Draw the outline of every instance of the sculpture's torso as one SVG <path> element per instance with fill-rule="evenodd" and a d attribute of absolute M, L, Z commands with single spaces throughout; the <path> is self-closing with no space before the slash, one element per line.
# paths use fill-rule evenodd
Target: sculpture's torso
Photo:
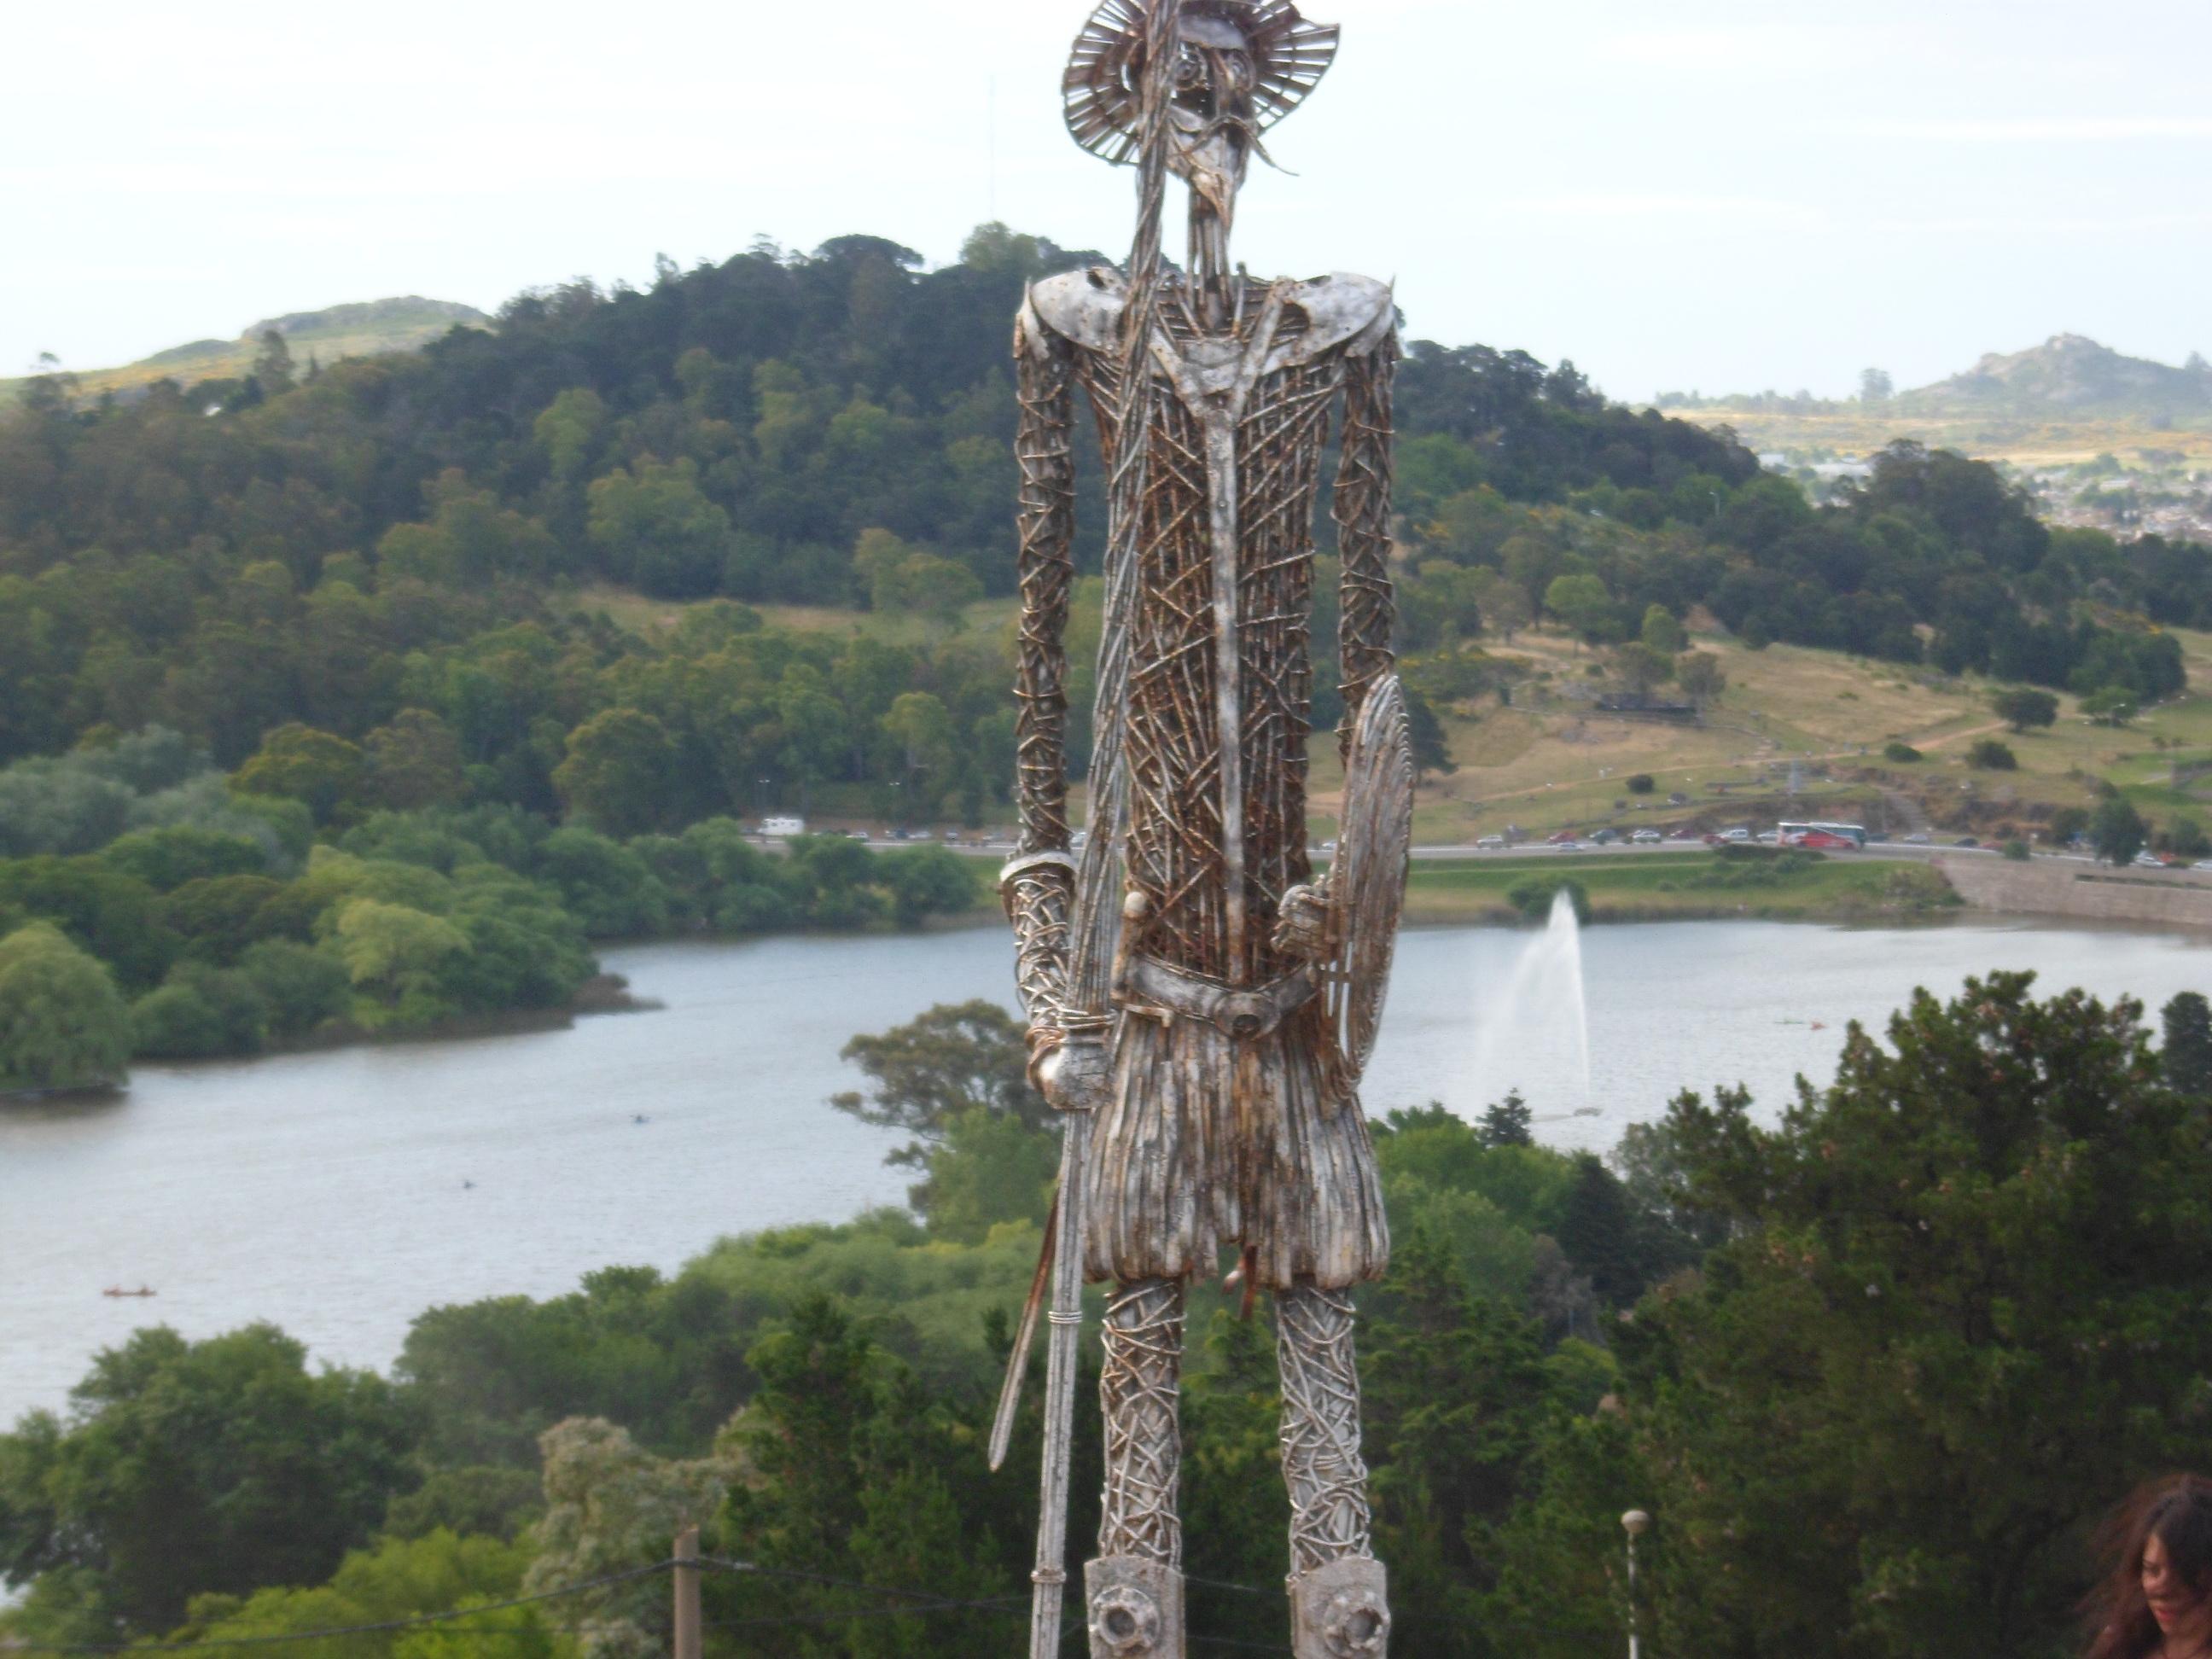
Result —
<path fill-rule="evenodd" d="M 1224 331 L 1201 331 L 1178 286 L 1164 291 L 1152 380 L 1147 480 L 1129 672 L 1127 872 L 1148 902 L 1141 932 L 1127 946 L 1177 969 L 1233 986 L 1265 985 L 1297 965 L 1274 951 L 1269 939 L 1284 890 L 1307 878 L 1305 784 L 1310 730 L 1313 522 L 1322 454 L 1347 360 L 1387 342 L 1394 313 L 1388 288 L 1363 277 L 1337 276 L 1307 283 L 1244 283 L 1239 314 Z M 1076 272 L 1037 283 L 1023 320 L 1071 343 L 1076 375 L 1099 410 L 1108 468 L 1113 467 L 1111 410 L 1119 403 L 1121 279 L 1109 272 Z M 1225 610 L 1235 648 L 1223 646 Z"/>

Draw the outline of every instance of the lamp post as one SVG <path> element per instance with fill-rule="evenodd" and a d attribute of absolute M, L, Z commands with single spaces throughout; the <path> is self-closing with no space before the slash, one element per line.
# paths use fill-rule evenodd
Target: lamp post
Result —
<path fill-rule="evenodd" d="M 1632 1509 L 1621 1515 L 1620 1522 L 1626 1534 L 1626 1571 L 1628 1601 L 1628 1659 L 1639 1659 L 1636 1597 L 1636 1540 L 1650 1525 L 1650 1517 L 1644 1510 Z"/>

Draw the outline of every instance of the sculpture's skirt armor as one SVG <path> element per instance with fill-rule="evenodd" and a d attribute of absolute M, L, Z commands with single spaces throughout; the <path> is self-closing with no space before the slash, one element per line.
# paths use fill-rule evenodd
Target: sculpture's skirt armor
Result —
<path fill-rule="evenodd" d="M 1239 1041 L 1205 1020 L 1124 1015 L 1116 1040 L 1114 1097 L 1095 1129 L 1092 1192 L 1086 1215 L 1086 1273 L 1094 1279 L 1179 1278 L 1214 1272 L 1224 1250 L 1251 1244 L 1258 1283 L 1279 1289 L 1304 1279 L 1332 1289 L 1379 1276 L 1387 1264 L 1389 1237 L 1367 1127 L 1356 1097 L 1334 1100 L 1316 1055 L 1328 1052 L 1316 1002 L 1308 1001 L 1273 1034 Z"/>

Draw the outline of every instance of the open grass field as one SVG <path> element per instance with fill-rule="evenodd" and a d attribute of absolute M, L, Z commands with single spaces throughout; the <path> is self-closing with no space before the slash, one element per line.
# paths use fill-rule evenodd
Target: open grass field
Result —
<path fill-rule="evenodd" d="M 1984 411 L 1965 415 L 1916 416 L 1854 408 L 1830 414 L 1752 413 L 1717 405 L 1671 410 L 1667 412 L 1710 428 L 1728 426 L 1753 451 L 1805 452 L 1826 449 L 1840 454 L 1869 455 L 1897 438 L 1910 438 L 1932 447 L 1948 447 L 1973 458 L 2029 468 L 2077 464 L 2106 453 L 2125 458 L 2145 449 L 2181 453 L 2195 465 L 2212 464 L 2212 425 L 2154 427 L 2147 421 L 2089 419 L 2039 422 Z"/>
<path fill-rule="evenodd" d="M 1417 806 L 1416 836 L 1423 844 L 1447 844 L 1510 831 L 1540 836 L 1555 830 L 1768 821 L 1783 813 L 1794 769 L 1801 788 L 1790 811 L 1807 817 L 1887 812 L 1884 827 L 1987 830 L 2011 816 L 2029 822 L 2051 806 L 2087 804 L 2095 780 L 2109 779 L 2155 818 L 2185 809 L 2212 813 L 2212 779 L 2201 794 L 2172 787 L 2173 760 L 2212 755 L 2212 634 L 2180 632 L 2193 691 L 2121 728 L 2090 724 L 2067 696 L 2053 728 L 2013 734 L 1990 708 L 1993 683 L 1779 644 L 1753 653 L 1723 635 L 1698 635 L 1692 644 L 1721 657 L 1729 685 L 1699 727 L 1601 715 L 1574 696 L 1592 657 L 1563 635 L 1527 632 L 1498 651 L 1527 665 L 1510 708 L 1484 702 L 1469 717 L 1445 716 L 1447 742 L 1459 770 L 1429 781 Z M 1333 813 L 1340 785 L 1333 742 L 1317 741 L 1313 762 L 1317 810 Z M 1974 770 L 1966 763 L 1972 744 L 1985 736 L 2007 743 L 2020 763 L 2015 772 Z M 1923 760 L 1898 765 L 1882 757 L 1891 740 L 1920 750 Z M 1626 781 L 1639 772 L 1654 779 L 1650 794 L 1632 794 Z"/>
<path fill-rule="evenodd" d="M 1425 924 L 1531 921 L 1542 915 L 1558 885 L 1571 879 L 1587 893 L 1593 922 L 1735 917 L 1793 920 L 1908 919 L 1947 914 L 1958 902 L 1938 872 L 1906 860 L 1799 854 L 1786 860 L 1725 858 L 1709 851 L 1620 855 L 1569 853 L 1415 861 L 1407 885 L 1407 920 Z"/>
<path fill-rule="evenodd" d="M 981 600 L 966 606 L 957 626 L 908 612 L 889 613 L 836 607 L 768 604 L 750 606 L 770 625 L 801 632 L 859 634 L 891 644 L 923 645 L 963 636 L 982 640 L 1010 639 L 1018 617 L 1018 602 L 1011 597 Z M 604 611 L 622 627 L 646 636 L 673 630 L 696 602 L 657 600 L 623 588 L 598 583 L 577 590 L 574 603 L 586 611 Z"/>

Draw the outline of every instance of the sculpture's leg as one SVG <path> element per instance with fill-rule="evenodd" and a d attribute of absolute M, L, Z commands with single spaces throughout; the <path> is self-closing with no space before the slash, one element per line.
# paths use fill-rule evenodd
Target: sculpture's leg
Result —
<path fill-rule="evenodd" d="M 1367 1474 L 1360 1452 L 1360 1400 L 1353 1342 L 1354 1313 L 1348 1293 L 1302 1283 L 1278 1293 L 1278 1347 L 1283 1395 L 1283 1467 L 1291 1503 L 1291 1589 L 1297 1659 L 1380 1659 L 1386 1651 L 1389 1622 L 1383 1567 L 1371 1557 Z"/>
<path fill-rule="evenodd" d="M 1098 1557 L 1085 1569 L 1092 1659 L 1182 1659 L 1184 1653 L 1181 1536 L 1177 1503 L 1180 1449 L 1179 1377 L 1184 1327 L 1184 1291 L 1181 1281 L 1152 1279 L 1119 1283 L 1109 1302 L 1104 1323 L 1101 1392 L 1104 1421 L 1105 1482 Z"/>

